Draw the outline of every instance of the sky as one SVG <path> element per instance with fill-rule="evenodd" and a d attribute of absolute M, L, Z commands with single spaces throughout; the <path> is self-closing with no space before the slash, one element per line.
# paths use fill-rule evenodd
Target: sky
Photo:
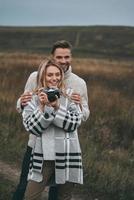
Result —
<path fill-rule="evenodd" d="M 0 0 L 0 25 L 5 26 L 69 26 L 67 25 L 76 26 L 80 26 L 84 25 L 88 26 L 97 25 L 109 25 L 134 26 L 134 0 Z"/>

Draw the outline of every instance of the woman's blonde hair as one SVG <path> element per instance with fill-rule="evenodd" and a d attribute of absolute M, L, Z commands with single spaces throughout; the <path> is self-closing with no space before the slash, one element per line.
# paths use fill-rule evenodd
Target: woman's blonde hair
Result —
<path fill-rule="evenodd" d="M 47 60 L 43 60 L 39 66 L 38 70 L 37 79 L 37 86 L 36 90 L 37 90 L 43 87 L 46 88 L 47 86 L 45 81 L 44 81 L 45 79 L 46 71 L 49 66 L 53 66 L 57 67 L 60 71 L 61 75 L 61 78 L 58 88 L 62 90 L 64 89 L 64 80 L 63 82 L 64 78 L 64 73 L 61 67 L 52 59 L 45 59 Z"/>

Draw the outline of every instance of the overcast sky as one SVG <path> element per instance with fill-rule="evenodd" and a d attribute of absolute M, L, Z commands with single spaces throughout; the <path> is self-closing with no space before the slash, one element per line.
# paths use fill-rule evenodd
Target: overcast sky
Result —
<path fill-rule="evenodd" d="M 19 26 L 52 26 L 65 25 L 63 26 L 70 25 L 120 25 L 129 26 L 134 26 L 134 0 L 0 0 L 0 25 Z"/>

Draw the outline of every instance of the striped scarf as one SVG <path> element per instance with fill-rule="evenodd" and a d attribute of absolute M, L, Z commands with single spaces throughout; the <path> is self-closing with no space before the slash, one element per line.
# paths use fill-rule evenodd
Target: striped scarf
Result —
<path fill-rule="evenodd" d="M 83 175 L 82 160 L 80 147 L 77 138 L 73 137 L 69 137 L 70 132 L 66 134 L 66 138 L 59 137 L 55 137 L 55 180 L 57 184 L 64 184 L 66 181 L 71 182 L 83 184 Z M 42 181 L 42 174 L 43 160 L 42 141 L 41 137 L 37 137 L 35 147 L 32 152 L 29 173 L 29 178 L 38 182 Z"/>

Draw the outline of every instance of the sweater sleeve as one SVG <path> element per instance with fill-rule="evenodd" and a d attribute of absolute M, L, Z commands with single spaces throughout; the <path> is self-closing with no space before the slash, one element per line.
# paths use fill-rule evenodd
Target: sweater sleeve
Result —
<path fill-rule="evenodd" d="M 83 82 L 83 86 L 81 92 L 82 101 L 81 108 L 82 106 L 82 111 L 83 115 L 82 120 L 85 121 L 88 119 L 90 112 L 88 104 L 88 100 L 87 87 L 85 82 Z"/>
<path fill-rule="evenodd" d="M 32 133 L 33 134 L 37 136 L 40 136 L 43 132 L 52 122 L 54 118 L 53 113 L 48 109 L 44 109 L 44 111 L 43 113 L 37 105 L 36 100 L 35 102 L 33 98 L 24 109 L 22 113 L 23 121 L 24 126 L 27 131 Z"/>
<path fill-rule="evenodd" d="M 55 115 L 55 117 L 53 123 L 58 127 L 62 128 L 66 131 L 68 132 L 72 132 L 76 130 L 81 123 L 82 113 L 79 107 L 79 106 L 74 103 L 71 103 L 68 108 L 66 106 L 60 105 L 59 109 L 58 110 Z"/>
<path fill-rule="evenodd" d="M 27 81 L 24 89 L 24 93 L 27 92 L 32 92 L 36 87 L 37 83 L 36 78 L 37 80 L 37 72 L 32 72 L 34 73 L 31 73 Z M 22 111 L 21 103 L 20 102 L 20 97 L 17 101 L 16 108 L 19 113 L 23 112 Z"/>

